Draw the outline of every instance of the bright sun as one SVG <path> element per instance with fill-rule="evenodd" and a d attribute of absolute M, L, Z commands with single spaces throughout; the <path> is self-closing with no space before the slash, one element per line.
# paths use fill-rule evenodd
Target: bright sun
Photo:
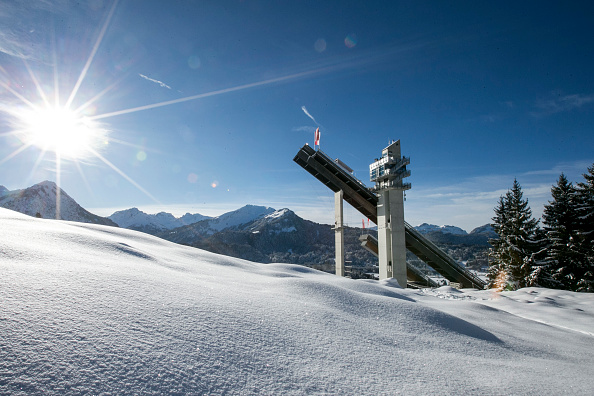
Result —
<path fill-rule="evenodd" d="M 45 151 L 52 151 L 62 157 L 75 158 L 81 158 L 96 150 L 101 143 L 105 141 L 105 131 L 96 123 L 66 108 L 54 107 L 48 107 L 40 109 L 30 109 L 17 115 L 20 122 L 20 131 L 25 144 L 37 146 Z"/>

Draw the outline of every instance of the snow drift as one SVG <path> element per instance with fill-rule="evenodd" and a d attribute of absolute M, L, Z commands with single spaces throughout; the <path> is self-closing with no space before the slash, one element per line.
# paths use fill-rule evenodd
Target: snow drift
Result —
<path fill-rule="evenodd" d="M 436 394 L 587 394 L 591 392 L 594 317 L 594 295 L 533 288 L 498 294 L 487 291 L 455 290 L 448 287 L 426 291 L 402 290 L 391 281 L 376 282 L 345 279 L 295 265 L 253 263 L 178 245 L 140 232 L 97 225 L 32 218 L 6 209 L 0 211 L 0 394 L 138 394 Z"/>

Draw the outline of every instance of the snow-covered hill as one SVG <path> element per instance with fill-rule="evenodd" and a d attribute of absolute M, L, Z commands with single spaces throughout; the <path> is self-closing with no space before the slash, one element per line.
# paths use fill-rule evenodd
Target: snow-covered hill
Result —
<path fill-rule="evenodd" d="M 498 236 L 493 227 L 491 224 L 485 224 L 485 225 L 477 227 L 470 232 L 471 236 L 473 234 L 482 234 L 487 236 L 491 238 L 498 238 Z"/>
<path fill-rule="evenodd" d="M 591 394 L 594 371 L 594 295 L 534 288 L 514 292 L 458 291 L 447 287 L 425 291 L 403 290 L 390 281 L 375 282 L 342 278 L 295 265 L 254 263 L 177 245 L 143 233 L 120 228 L 33 218 L 0 208 L 0 374 L 0 393 L 15 395 L 44 394 L 339 394 L 350 395 L 411 394 L 478 395 Z"/>
<path fill-rule="evenodd" d="M 468 233 L 464 230 L 458 227 L 449 225 L 438 226 L 432 224 L 424 223 L 413 228 L 422 234 L 427 234 L 433 232 L 440 232 L 445 234 L 460 235 L 467 235 Z"/>
<path fill-rule="evenodd" d="M 118 211 L 107 217 L 118 224 L 120 227 L 137 230 L 149 233 L 155 233 L 191 224 L 206 219 L 211 217 L 198 214 L 193 214 L 187 213 L 183 216 L 179 218 L 174 217 L 171 213 L 162 212 L 155 214 L 148 214 L 136 208 L 132 208 L 126 210 Z"/>
<path fill-rule="evenodd" d="M 44 181 L 28 188 L 21 190 L 8 191 L 5 187 L 0 186 L 0 206 L 9 209 L 32 216 L 39 216 L 45 218 L 56 219 L 57 203 L 58 190 L 60 194 L 59 218 L 65 220 L 106 225 L 117 226 L 116 224 L 107 218 L 102 217 L 92 214 L 83 208 L 63 190 L 58 188 L 54 182 L 48 181 Z"/>

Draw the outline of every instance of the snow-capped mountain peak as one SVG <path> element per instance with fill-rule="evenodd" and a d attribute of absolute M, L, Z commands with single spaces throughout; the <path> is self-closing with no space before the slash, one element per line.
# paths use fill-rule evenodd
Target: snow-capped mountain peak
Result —
<path fill-rule="evenodd" d="M 84 209 L 73 199 L 53 182 L 49 181 L 45 181 L 25 189 L 10 191 L 4 187 L 0 188 L 0 206 L 5 208 L 14 210 L 28 215 L 51 219 L 58 219 L 64 220 L 107 225 L 116 226 L 114 222 L 108 219 L 93 214 Z M 58 207 L 58 192 L 60 198 Z M 59 216 L 56 215 L 59 206 Z"/>
<path fill-rule="evenodd" d="M 248 223 L 276 212 L 274 208 L 268 207 L 252 205 L 246 205 L 246 206 L 231 212 L 226 213 L 209 221 L 209 228 L 215 231 L 219 231 L 226 228 L 237 226 Z"/>

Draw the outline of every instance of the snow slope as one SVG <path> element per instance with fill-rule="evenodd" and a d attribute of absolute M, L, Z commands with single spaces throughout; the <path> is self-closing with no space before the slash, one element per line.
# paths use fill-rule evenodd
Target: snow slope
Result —
<path fill-rule="evenodd" d="M 591 394 L 594 350 L 594 295 L 533 288 L 498 294 L 487 291 L 458 291 L 448 287 L 426 291 L 402 290 L 391 281 L 358 281 L 342 278 L 295 265 L 254 263 L 177 245 L 141 232 L 89 224 L 32 218 L 9 210 L 0 210 L 0 394 L 258 394 L 343 394 L 348 395 L 419 394 L 522 395 Z"/>

